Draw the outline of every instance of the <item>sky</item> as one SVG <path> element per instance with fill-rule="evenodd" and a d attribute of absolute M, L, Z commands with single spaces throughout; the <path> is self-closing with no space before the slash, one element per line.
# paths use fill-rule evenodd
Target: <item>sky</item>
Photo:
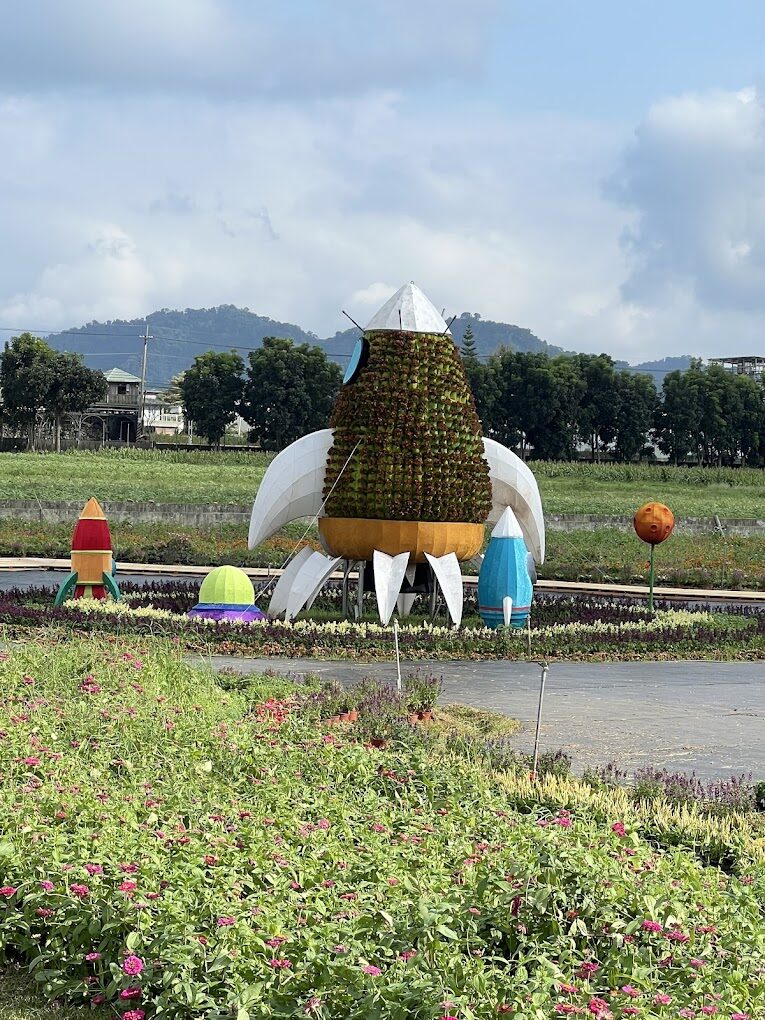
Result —
<path fill-rule="evenodd" d="M 447 315 L 467 311 L 526 327 L 552 344 L 638 361 L 673 355 L 765 354 L 765 4 L 746 0 L 644 0 L 639 4 L 579 0 L 155 0 L 0 0 L 4 40 L 0 79 L 0 339 L 22 328 L 42 332 L 173 308 L 235 304 L 326 336 L 346 327 L 342 308 L 363 324 L 399 285 L 413 279 Z"/>

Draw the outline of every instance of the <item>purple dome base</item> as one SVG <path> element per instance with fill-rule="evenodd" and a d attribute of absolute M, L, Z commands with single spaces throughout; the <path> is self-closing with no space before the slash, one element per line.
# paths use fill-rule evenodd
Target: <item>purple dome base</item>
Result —
<path fill-rule="evenodd" d="M 200 603 L 188 611 L 187 616 L 194 618 L 202 618 L 220 621 L 229 621 L 249 623 L 266 619 L 265 614 L 255 606 L 249 606 L 202 604 Z"/>

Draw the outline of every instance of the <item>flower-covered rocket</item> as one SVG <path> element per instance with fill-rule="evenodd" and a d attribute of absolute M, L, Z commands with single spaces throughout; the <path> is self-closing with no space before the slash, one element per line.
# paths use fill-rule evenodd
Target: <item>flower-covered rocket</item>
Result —
<path fill-rule="evenodd" d="M 107 519 L 96 498 L 91 498 L 85 505 L 75 526 L 72 539 L 71 558 L 71 571 L 59 589 L 54 603 L 56 607 L 69 598 L 85 598 L 104 599 L 110 596 L 119 601 L 120 595 L 114 576 L 114 565 L 111 536 Z"/>

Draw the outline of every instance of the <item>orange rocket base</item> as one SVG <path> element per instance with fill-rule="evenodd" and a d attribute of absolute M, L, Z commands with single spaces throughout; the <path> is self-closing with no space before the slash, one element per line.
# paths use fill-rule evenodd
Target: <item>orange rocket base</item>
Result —
<path fill-rule="evenodd" d="M 73 533 L 71 555 L 71 572 L 61 585 L 54 602 L 57 607 L 69 598 L 120 599 L 119 590 L 113 576 L 114 565 L 111 536 L 108 522 L 99 503 L 95 498 L 91 498 L 82 510 Z"/>

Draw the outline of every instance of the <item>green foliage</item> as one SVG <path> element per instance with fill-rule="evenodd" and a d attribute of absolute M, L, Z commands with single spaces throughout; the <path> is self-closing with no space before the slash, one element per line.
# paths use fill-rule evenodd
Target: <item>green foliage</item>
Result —
<path fill-rule="evenodd" d="M 33 429 L 37 414 L 44 408 L 55 377 L 55 353 L 44 340 L 25 332 L 6 343 L 0 361 L 0 388 L 2 395 L 4 411 L 9 420 L 21 426 Z"/>
<path fill-rule="evenodd" d="M 593 1000 L 621 1017 L 633 987 L 652 1019 L 670 1020 L 713 1002 L 726 1018 L 737 1012 L 759 1017 L 765 1008 L 762 826 L 756 815 L 714 819 L 660 802 L 636 804 L 620 789 L 600 791 L 574 781 L 555 765 L 535 784 L 521 770 L 435 746 L 414 730 L 400 730 L 388 751 L 364 746 L 353 729 L 324 729 L 301 713 L 302 695 L 262 685 L 259 701 L 219 687 L 209 672 L 188 667 L 171 647 L 156 643 L 151 651 L 90 640 L 54 648 L 32 647 L 12 652 L 0 677 L 0 726 L 6 734 L 0 752 L 0 956 L 26 963 L 42 996 L 83 1004 L 103 1001 L 122 1016 L 135 1007 L 168 1020 L 319 1016 L 327 1020 L 456 1016 L 490 1020 L 504 1014 L 548 1020 L 562 1003 L 594 1015 Z M 727 874 L 706 861 L 726 851 Z"/>
<path fill-rule="evenodd" d="M 108 385 L 103 373 L 86 367 L 82 361 L 81 356 L 67 352 L 57 353 L 53 360 L 54 374 L 45 399 L 45 407 L 55 424 L 55 442 L 56 450 L 60 450 L 61 421 L 65 414 L 83 413 L 92 405 L 106 396 Z"/>
<path fill-rule="evenodd" d="M 326 474 L 325 495 L 330 493 L 326 507 L 327 516 L 403 520 L 483 522 L 491 507 L 491 491 L 478 417 L 457 349 L 448 335 L 382 331 L 365 335 L 369 348 L 368 361 L 355 380 L 340 391 L 329 422 L 335 431 Z"/>
<path fill-rule="evenodd" d="M 460 347 L 460 352 L 464 363 L 469 361 L 478 362 L 478 354 L 477 347 L 472 327 L 469 322 L 463 334 L 462 343 Z"/>
<path fill-rule="evenodd" d="M 244 367 L 241 357 L 235 353 L 209 351 L 196 357 L 192 365 L 177 382 L 176 386 L 181 396 L 186 417 L 194 422 L 198 430 L 213 445 L 218 445 L 225 433 L 227 426 L 233 422 L 242 397 L 243 387 L 242 374 Z"/>
<path fill-rule="evenodd" d="M 323 349 L 314 345 L 302 344 L 296 347 L 291 340 L 274 337 L 265 337 L 262 348 L 249 354 L 249 367 L 244 389 L 241 414 L 252 427 L 251 438 L 265 450 L 279 451 L 303 435 L 326 427 L 332 402 L 341 382 L 342 374 L 338 365 L 328 359 Z"/>

